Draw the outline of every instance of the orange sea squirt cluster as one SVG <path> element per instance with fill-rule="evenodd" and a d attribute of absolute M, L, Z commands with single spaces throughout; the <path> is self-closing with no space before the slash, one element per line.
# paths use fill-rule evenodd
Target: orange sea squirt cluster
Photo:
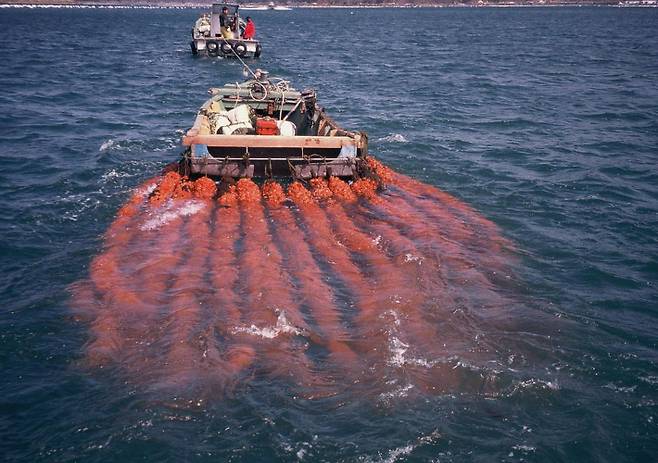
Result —
<path fill-rule="evenodd" d="M 351 187 L 354 193 L 358 196 L 368 199 L 375 198 L 378 186 L 376 181 L 372 179 L 362 178 L 352 183 Z"/>
<path fill-rule="evenodd" d="M 250 179 L 243 178 L 238 181 L 236 186 L 238 197 L 240 202 L 249 203 L 255 203 L 260 202 L 261 198 L 260 190 L 256 184 Z"/>
<path fill-rule="evenodd" d="M 263 185 L 262 190 L 262 195 L 266 202 L 268 206 L 272 207 L 276 207 L 284 203 L 286 199 L 285 193 L 282 186 L 278 182 L 268 181 Z"/>
<path fill-rule="evenodd" d="M 159 206 L 172 196 L 181 180 L 181 175 L 174 171 L 166 173 L 149 199 L 149 204 L 153 206 Z"/>
<path fill-rule="evenodd" d="M 325 201 L 330 199 L 333 195 L 332 191 L 329 188 L 326 180 L 322 178 L 314 178 L 309 181 L 312 189 L 312 194 L 314 198 L 318 201 Z"/>
<path fill-rule="evenodd" d="M 230 185 L 226 191 L 219 197 L 218 202 L 221 206 L 228 207 L 232 207 L 238 205 L 238 196 L 237 189 L 235 185 Z"/>
<path fill-rule="evenodd" d="M 305 205 L 312 204 L 315 202 L 312 195 L 301 183 L 296 181 L 291 184 L 288 188 L 288 196 L 298 205 Z"/>
<path fill-rule="evenodd" d="M 379 179 L 382 184 L 389 184 L 393 182 L 394 178 L 394 171 L 383 164 L 379 161 L 372 157 L 368 157 L 366 160 L 366 163 L 371 170 L 377 175 Z"/>
<path fill-rule="evenodd" d="M 335 198 L 342 201 L 352 202 L 357 199 L 355 193 L 351 190 L 349 185 L 344 181 L 337 177 L 331 176 L 328 181 L 328 186 L 332 193 Z"/>
<path fill-rule="evenodd" d="M 215 182 L 211 179 L 207 177 L 201 177 L 194 182 L 193 186 L 193 190 L 194 196 L 201 199 L 205 199 L 209 200 L 213 198 L 217 192 L 217 188 Z"/>

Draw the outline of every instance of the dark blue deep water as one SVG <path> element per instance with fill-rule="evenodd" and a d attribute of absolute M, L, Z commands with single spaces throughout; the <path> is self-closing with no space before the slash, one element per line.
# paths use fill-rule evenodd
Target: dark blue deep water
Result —
<path fill-rule="evenodd" d="M 484 386 L 446 394 L 378 397 L 351 396 L 307 401 L 255 379 L 230 396 L 194 402 L 144 389 L 112 370 L 90 371 L 80 365 L 89 329 L 71 316 L 69 285 L 87 275 L 89 263 L 101 248 L 103 234 L 132 188 L 178 156 L 181 131 L 190 126 L 208 87 L 244 78 L 238 62 L 192 57 L 187 42 L 197 10 L 0 10 L 0 301 L 0 461 L 343 461 L 348 462 L 449 461 L 655 461 L 658 447 L 658 9 L 533 8 L 529 9 L 333 10 L 253 12 L 265 50 L 259 65 L 301 87 L 315 87 L 323 104 L 343 126 L 368 131 L 373 153 L 400 171 L 450 192 L 498 224 L 517 249 L 514 283 L 505 288 L 516 300 L 501 313 L 510 329 L 477 333 L 498 346 L 492 363 L 471 367 Z"/>

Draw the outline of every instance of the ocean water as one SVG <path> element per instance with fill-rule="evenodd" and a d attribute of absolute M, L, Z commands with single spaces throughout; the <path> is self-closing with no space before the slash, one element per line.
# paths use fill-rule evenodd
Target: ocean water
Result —
<path fill-rule="evenodd" d="M 343 127 L 368 131 L 372 153 L 401 172 L 447 191 L 496 223 L 515 249 L 514 272 L 496 287 L 508 302 L 497 316 L 504 322 L 470 327 L 493 348 L 487 363 L 468 365 L 459 352 L 450 361 L 470 379 L 463 387 L 436 394 L 400 389 L 383 397 L 348 392 L 316 399 L 296 395 L 283 385 L 255 377 L 228 396 L 195 398 L 146 388 L 112 368 L 89 369 L 82 361 L 90 330 L 72 315 L 70 286 L 88 274 L 90 261 L 101 251 L 103 234 L 133 189 L 179 155 L 181 134 L 191 123 L 210 86 L 244 79 L 237 61 L 192 56 L 187 42 L 197 10 L 0 10 L 0 208 L 0 292 L 3 302 L 0 312 L 0 454 L 4 461 L 441 461 L 653 461 L 658 451 L 658 313 L 658 10 L 602 8 L 511 8 L 507 9 L 319 10 L 251 13 L 264 46 L 263 58 L 253 63 L 302 87 L 315 87 L 321 102 Z"/>

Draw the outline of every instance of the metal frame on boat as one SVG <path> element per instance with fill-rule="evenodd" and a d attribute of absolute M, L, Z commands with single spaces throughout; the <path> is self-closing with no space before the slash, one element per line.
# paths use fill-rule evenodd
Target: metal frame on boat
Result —
<path fill-rule="evenodd" d="M 206 175 L 216 177 L 256 177 L 261 178 L 282 177 L 302 179 L 329 175 L 352 178 L 357 176 L 367 152 L 368 141 L 365 132 L 350 132 L 339 127 L 316 102 L 316 95 L 314 90 L 297 91 L 282 79 L 270 79 L 265 71 L 257 70 L 251 79 L 243 83 L 228 84 L 223 87 L 209 89 L 212 97 L 203 104 L 192 127 L 183 138 L 183 145 L 187 147 L 180 164 L 181 172 L 186 175 Z"/>

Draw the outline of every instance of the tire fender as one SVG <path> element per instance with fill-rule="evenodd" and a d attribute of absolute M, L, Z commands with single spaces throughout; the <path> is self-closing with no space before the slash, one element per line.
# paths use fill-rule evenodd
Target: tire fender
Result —
<path fill-rule="evenodd" d="M 246 52 L 247 52 L 247 48 L 244 42 L 237 42 L 233 45 L 233 49 L 237 55 L 241 57 L 245 56 Z"/>
<path fill-rule="evenodd" d="M 213 41 L 209 41 L 207 42 L 206 43 L 206 49 L 209 55 L 214 56 L 216 56 L 218 52 L 218 47 L 219 49 L 217 42 Z"/>
<path fill-rule="evenodd" d="M 233 49 L 230 43 L 225 41 L 221 43 L 221 52 L 225 55 L 231 55 Z"/>

